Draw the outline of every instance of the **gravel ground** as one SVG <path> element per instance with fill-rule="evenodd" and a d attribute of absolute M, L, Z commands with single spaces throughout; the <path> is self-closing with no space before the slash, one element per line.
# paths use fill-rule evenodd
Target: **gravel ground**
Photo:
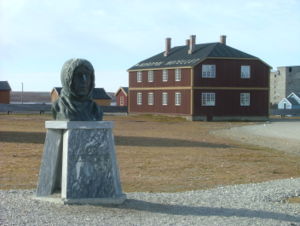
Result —
<path fill-rule="evenodd" d="M 127 193 L 127 199 L 124 204 L 115 207 L 103 206 L 77 205 L 67 205 L 57 204 L 36 200 L 32 198 L 34 194 L 34 190 L 12 190 L 8 191 L 0 190 L 0 225 L 273 225 L 300 225 L 300 204 L 289 204 L 283 201 L 288 197 L 298 196 L 300 193 L 300 178 L 298 179 L 291 179 L 279 180 L 256 184 L 250 184 L 219 187 L 214 189 L 176 193 Z"/>
<path fill-rule="evenodd" d="M 279 150 L 287 153 L 300 155 L 300 120 L 291 120 L 289 121 L 273 121 L 266 123 L 255 125 L 238 127 L 234 127 L 229 129 L 219 130 L 211 132 L 213 135 L 222 136 L 233 140 L 237 140 L 240 142 L 262 146 Z"/>

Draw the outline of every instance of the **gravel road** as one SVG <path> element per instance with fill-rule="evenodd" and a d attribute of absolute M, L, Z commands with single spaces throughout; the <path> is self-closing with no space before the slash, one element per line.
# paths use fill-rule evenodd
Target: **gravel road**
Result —
<path fill-rule="evenodd" d="M 273 121 L 266 123 L 255 125 L 238 127 L 234 127 L 229 129 L 219 130 L 211 132 L 214 135 L 221 136 L 237 141 L 271 148 L 286 152 L 288 153 L 300 155 L 300 120 L 289 120 L 287 121 Z"/>
<path fill-rule="evenodd" d="M 219 187 L 214 189 L 176 193 L 127 193 L 128 198 L 125 203 L 117 207 L 80 205 L 67 205 L 57 204 L 36 200 L 31 197 L 35 194 L 33 190 L 12 190 L 8 191 L 0 190 L 0 225 L 231 225 L 300 225 L 300 204 L 289 204 L 282 201 L 289 197 L 300 195 L 300 179 L 286 179 L 262 183 Z"/>

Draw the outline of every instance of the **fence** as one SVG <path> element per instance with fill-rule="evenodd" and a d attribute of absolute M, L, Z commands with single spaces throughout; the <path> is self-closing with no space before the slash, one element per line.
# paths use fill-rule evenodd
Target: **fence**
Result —
<path fill-rule="evenodd" d="M 50 112 L 51 110 L 51 105 L 47 104 L 0 104 L 0 112 L 4 112 L 8 114 L 15 113 L 38 113 L 42 114 L 46 112 Z M 104 113 L 127 113 L 128 108 L 125 106 L 101 106 L 102 109 Z"/>
<path fill-rule="evenodd" d="M 288 115 L 296 116 L 300 116 L 300 109 L 270 109 L 270 115 L 279 115 L 283 116 Z"/>

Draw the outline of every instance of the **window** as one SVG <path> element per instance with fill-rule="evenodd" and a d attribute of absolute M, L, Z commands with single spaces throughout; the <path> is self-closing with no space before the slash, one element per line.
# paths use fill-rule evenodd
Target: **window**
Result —
<path fill-rule="evenodd" d="M 142 93 L 138 92 L 140 93 L 137 93 L 137 105 L 142 105 Z"/>
<path fill-rule="evenodd" d="M 203 64 L 202 67 L 202 77 L 205 78 L 215 78 L 216 76 L 216 66 L 214 65 L 209 65 Z"/>
<path fill-rule="evenodd" d="M 163 72 L 162 76 L 162 80 L 163 82 L 167 82 L 168 80 L 168 70 L 164 69 Z"/>
<path fill-rule="evenodd" d="M 154 78 L 154 74 L 152 70 L 150 71 L 148 71 L 148 82 L 153 82 Z"/>
<path fill-rule="evenodd" d="M 180 92 L 176 92 L 175 95 L 175 104 L 176 106 L 180 106 L 181 104 L 181 93 Z"/>
<path fill-rule="evenodd" d="M 240 106 L 250 106 L 250 93 L 240 93 Z"/>
<path fill-rule="evenodd" d="M 120 99 L 120 106 L 124 106 L 124 96 L 121 96 Z"/>
<path fill-rule="evenodd" d="M 143 72 L 139 71 L 137 73 L 137 82 L 140 82 L 138 83 L 142 82 L 142 73 Z"/>
<path fill-rule="evenodd" d="M 152 93 L 148 93 L 148 105 L 154 105 L 154 94 Z"/>
<path fill-rule="evenodd" d="M 168 93 L 167 92 L 163 92 L 162 95 L 162 105 L 168 105 Z"/>
<path fill-rule="evenodd" d="M 202 106 L 215 106 L 215 93 L 202 93 Z"/>
<path fill-rule="evenodd" d="M 247 79 L 250 78 L 250 66 L 248 65 L 242 65 L 241 68 L 241 78 Z"/>
<path fill-rule="evenodd" d="M 180 68 L 176 68 L 175 71 L 175 81 L 181 81 L 181 69 Z"/>

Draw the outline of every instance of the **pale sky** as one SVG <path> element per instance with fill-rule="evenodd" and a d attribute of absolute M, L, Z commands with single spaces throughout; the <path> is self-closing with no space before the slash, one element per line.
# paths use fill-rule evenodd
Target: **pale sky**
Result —
<path fill-rule="evenodd" d="M 145 59 L 164 51 L 166 37 L 172 37 L 172 46 L 184 45 L 186 40 L 192 35 L 196 35 L 196 43 L 218 42 L 220 35 L 227 35 L 227 45 L 260 58 L 275 69 L 279 66 L 285 66 L 300 65 L 300 0 L 126 0 L 0 0 L 0 80 L 9 82 L 13 91 L 20 91 L 22 81 L 24 85 L 24 91 L 49 91 L 56 86 L 61 86 L 60 79 L 60 71 L 64 62 L 71 58 L 84 58 L 90 61 L 94 66 L 96 75 L 96 87 L 103 87 L 106 91 L 115 92 L 121 86 L 128 86 L 128 68 Z"/>

